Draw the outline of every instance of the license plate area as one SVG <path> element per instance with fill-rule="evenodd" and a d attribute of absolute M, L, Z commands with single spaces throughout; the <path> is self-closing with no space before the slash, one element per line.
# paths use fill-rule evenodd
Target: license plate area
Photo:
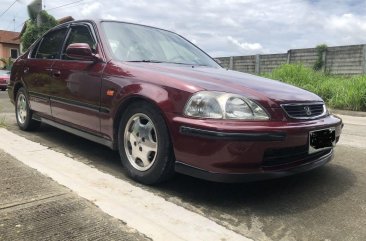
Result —
<path fill-rule="evenodd" d="M 336 145 L 336 141 L 335 128 L 329 128 L 325 129 L 319 130 L 309 132 L 309 154 L 311 154 L 317 152 L 334 147 Z"/>

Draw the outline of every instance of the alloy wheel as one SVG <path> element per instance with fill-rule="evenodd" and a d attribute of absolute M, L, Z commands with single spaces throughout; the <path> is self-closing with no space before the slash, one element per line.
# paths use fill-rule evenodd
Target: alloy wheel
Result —
<path fill-rule="evenodd" d="M 133 167 L 139 171 L 146 171 L 150 169 L 156 160 L 158 148 L 158 142 L 156 129 L 154 124 L 150 118 L 146 115 L 141 113 L 137 113 L 130 118 L 127 123 L 124 133 L 124 147 L 126 155 L 130 163 Z"/>
<path fill-rule="evenodd" d="M 22 124 L 24 124 L 27 118 L 27 113 L 28 115 L 27 108 L 27 103 L 25 95 L 21 93 L 18 97 L 17 102 L 17 115 L 18 121 Z"/>

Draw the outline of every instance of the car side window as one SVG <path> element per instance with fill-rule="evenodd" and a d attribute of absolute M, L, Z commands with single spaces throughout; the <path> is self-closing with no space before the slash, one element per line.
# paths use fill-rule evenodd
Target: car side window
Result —
<path fill-rule="evenodd" d="M 43 39 L 36 55 L 37 60 L 38 59 L 59 59 L 60 57 L 60 53 L 62 46 L 67 30 L 67 28 L 63 28 L 54 31 L 47 34 Z"/>
<path fill-rule="evenodd" d="M 87 26 L 81 25 L 79 26 L 75 26 L 71 27 L 71 30 L 68 38 L 66 42 L 62 56 L 62 59 L 69 59 L 66 55 L 65 53 L 68 46 L 73 43 L 87 43 L 93 51 L 94 50 L 96 49 L 96 42 L 93 37 L 90 30 Z"/>
<path fill-rule="evenodd" d="M 38 41 L 38 42 L 33 48 L 31 51 L 30 58 L 36 58 L 37 51 L 39 47 L 39 46 L 42 41 Z"/>

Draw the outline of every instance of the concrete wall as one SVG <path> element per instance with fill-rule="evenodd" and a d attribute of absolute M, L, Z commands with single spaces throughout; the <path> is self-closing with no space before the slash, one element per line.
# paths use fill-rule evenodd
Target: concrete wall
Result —
<path fill-rule="evenodd" d="M 332 74 L 344 74 L 349 75 L 366 74 L 365 63 L 365 55 L 366 45 L 357 45 L 353 46 L 331 47 L 327 49 L 326 62 L 325 68 Z"/>
<path fill-rule="evenodd" d="M 233 69 L 243 72 L 254 73 L 255 71 L 256 56 L 240 56 L 238 57 L 233 57 Z"/>
<path fill-rule="evenodd" d="M 226 68 L 244 72 L 257 74 L 270 72 L 281 65 L 287 63 L 301 63 L 306 66 L 312 68 L 317 60 L 318 56 L 315 48 L 309 48 L 305 49 L 290 49 L 287 53 L 277 54 L 255 55 L 244 56 L 224 57 L 216 58 L 221 61 L 221 65 Z M 366 74 L 366 45 L 353 45 L 347 46 L 328 47 L 323 56 L 324 64 L 322 71 L 337 75 L 353 75 Z"/>
<path fill-rule="evenodd" d="M 286 54 L 269 54 L 267 55 L 260 55 L 259 58 L 260 59 L 259 70 L 261 73 L 265 73 L 270 72 L 274 69 L 283 64 L 287 63 L 288 55 Z"/>

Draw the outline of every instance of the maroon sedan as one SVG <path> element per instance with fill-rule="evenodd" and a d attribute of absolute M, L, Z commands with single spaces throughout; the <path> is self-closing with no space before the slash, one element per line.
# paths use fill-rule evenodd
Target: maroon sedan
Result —
<path fill-rule="evenodd" d="M 0 70 L 0 89 L 1 91 L 5 91 L 7 88 L 8 83 L 9 85 L 10 77 L 10 71 L 6 70 Z"/>
<path fill-rule="evenodd" d="M 21 130 L 32 130 L 43 122 L 107 146 L 119 151 L 122 162 L 130 177 L 145 184 L 153 184 L 166 180 L 176 172 L 214 181 L 231 182 L 273 178 L 310 170 L 323 165 L 333 158 L 333 149 L 341 133 L 342 121 L 328 112 L 322 99 L 316 95 L 302 89 L 273 80 L 221 68 L 212 58 L 184 38 L 172 32 L 142 25 L 113 21 L 92 21 L 86 20 L 62 24 L 49 31 L 31 46 L 29 50 L 17 60 L 13 67 L 8 93 L 11 100 L 15 104 L 16 118 Z"/>

